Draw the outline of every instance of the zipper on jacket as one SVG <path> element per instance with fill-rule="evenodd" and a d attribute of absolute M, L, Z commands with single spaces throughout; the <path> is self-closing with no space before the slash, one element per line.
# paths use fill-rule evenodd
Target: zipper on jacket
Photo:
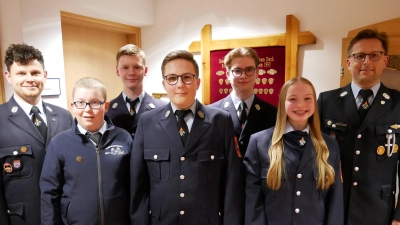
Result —
<path fill-rule="evenodd" d="M 95 146 L 96 150 L 97 162 L 98 180 L 99 196 L 100 214 L 100 223 L 101 225 L 105 225 L 104 205 L 103 196 L 102 179 L 101 166 L 100 153 L 100 149 L 99 145 L 97 145 Z M 101 143 L 102 138 L 101 136 L 99 143 Z"/>

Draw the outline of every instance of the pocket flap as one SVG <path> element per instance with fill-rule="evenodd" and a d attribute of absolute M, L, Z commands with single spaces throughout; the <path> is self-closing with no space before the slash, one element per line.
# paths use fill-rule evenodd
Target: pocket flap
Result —
<path fill-rule="evenodd" d="M 388 197 L 393 196 L 394 194 L 394 189 L 393 189 L 391 184 L 386 184 L 388 185 L 383 185 L 381 186 L 382 190 L 381 197 L 382 199 Z"/>
<path fill-rule="evenodd" d="M 21 216 L 23 215 L 24 207 L 23 203 L 9 203 L 7 207 L 8 207 L 9 214 L 12 215 L 17 215 Z"/>
<path fill-rule="evenodd" d="M 207 161 L 211 161 L 224 159 L 224 154 L 223 156 L 222 152 L 218 151 L 206 150 L 202 150 L 204 151 L 199 151 L 198 156 L 198 161 L 202 162 Z"/>
<path fill-rule="evenodd" d="M 156 218 L 158 219 L 160 215 L 160 211 L 161 211 L 160 207 L 152 207 L 150 212 L 151 216 Z"/>
<path fill-rule="evenodd" d="M 31 145 L 18 145 L 16 146 L 12 146 L 4 147 L 0 148 L 0 158 L 2 158 L 6 156 L 26 155 L 32 155 L 32 152 Z"/>
<path fill-rule="evenodd" d="M 391 130 L 391 133 L 398 133 L 396 134 L 400 133 L 400 129 L 399 128 L 395 129 L 390 126 L 393 126 L 398 127 L 394 125 L 398 125 L 396 124 L 387 124 L 385 125 L 377 125 L 376 128 L 376 134 L 378 135 L 389 134 L 389 130 Z"/>
<path fill-rule="evenodd" d="M 144 149 L 144 158 L 145 160 L 156 161 L 164 161 L 169 160 L 169 149 Z"/>
<path fill-rule="evenodd" d="M 344 132 L 346 132 L 347 128 L 347 122 L 331 119 L 325 119 L 324 122 L 324 127 L 327 128 Z"/>

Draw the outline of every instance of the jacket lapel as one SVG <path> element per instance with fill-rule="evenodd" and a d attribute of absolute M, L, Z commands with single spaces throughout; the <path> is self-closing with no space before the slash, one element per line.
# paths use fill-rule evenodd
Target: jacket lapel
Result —
<path fill-rule="evenodd" d="M 291 163 L 295 165 L 295 166 L 297 169 L 300 163 L 300 161 L 298 157 L 293 153 L 293 150 L 291 150 L 284 145 L 284 154 L 287 160 L 285 161 L 290 161 Z"/>
<path fill-rule="evenodd" d="M 242 131 L 242 128 L 239 119 L 237 115 L 237 112 L 235 108 L 234 104 L 230 95 L 228 95 L 224 100 L 222 103 L 222 108 L 230 114 L 232 119 L 235 131 L 238 135 L 240 135 Z"/>
<path fill-rule="evenodd" d="M 337 108 L 341 110 L 345 118 L 349 118 L 349 121 L 355 125 L 357 127 L 361 126 L 360 125 L 360 119 L 359 115 L 357 111 L 357 108 L 352 90 L 350 84 L 347 84 L 340 92 L 338 97 L 337 95 L 337 100 L 338 104 Z"/>
<path fill-rule="evenodd" d="M 170 103 L 169 103 L 167 107 L 164 108 L 161 114 L 161 118 L 160 118 L 159 122 L 167 136 L 170 138 L 172 143 L 176 143 L 179 147 L 183 148 L 183 144 L 178 132 L 177 121 L 176 116 L 175 116 Z M 190 135 L 189 138 L 190 140 Z"/>
<path fill-rule="evenodd" d="M 56 134 L 57 129 L 59 124 L 59 120 L 60 120 L 59 116 L 57 113 L 53 112 L 53 109 L 48 104 L 44 103 L 43 104 L 43 108 L 46 114 L 47 122 L 47 138 L 46 143 L 51 140 L 50 139 L 49 137 L 54 137 Z"/>
<path fill-rule="evenodd" d="M 253 102 L 250 108 L 249 114 L 247 118 L 247 121 L 244 126 L 240 136 L 239 140 L 243 139 L 245 136 L 250 135 L 251 135 L 251 132 L 252 128 L 257 126 L 256 124 L 256 122 L 263 118 L 259 118 L 260 112 L 263 112 L 261 111 L 265 110 L 260 107 L 260 99 L 255 95 Z"/>
<path fill-rule="evenodd" d="M 300 162 L 300 167 L 299 165 L 298 171 L 300 171 L 311 159 L 315 157 L 315 149 L 312 141 L 310 135 L 309 135 L 305 138 L 306 142 L 306 143 L 304 151 Z"/>
<path fill-rule="evenodd" d="M 208 129 L 209 128 L 211 123 L 209 121 L 207 110 L 203 105 L 196 100 L 196 112 L 194 116 L 194 120 L 191 129 L 185 148 L 185 152 L 190 150 L 201 138 Z"/>

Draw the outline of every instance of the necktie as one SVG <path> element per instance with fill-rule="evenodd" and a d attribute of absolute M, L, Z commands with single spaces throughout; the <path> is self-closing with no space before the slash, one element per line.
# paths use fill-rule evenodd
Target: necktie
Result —
<path fill-rule="evenodd" d="M 96 148 L 97 147 L 99 143 L 102 136 L 103 135 L 99 132 L 94 132 L 94 133 L 88 131 L 86 132 L 86 136 L 87 136 L 96 144 Z"/>
<path fill-rule="evenodd" d="M 47 127 L 45 123 L 42 118 L 41 118 L 39 114 L 39 110 L 38 107 L 34 106 L 32 106 L 31 113 L 33 113 L 32 117 L 32 121 L 45 140 L 46 140 L 47 134 Z"/>
<path fill-rule="evenodd" d="M 360 117 L 360 121 L 361 123 L 364 119 L 370 107 L 369 103 L 368 102 L 368 98 L 373 94 L 372 90 L 368 89 L 368 90 L 361 89 L 359 93 L 359 95 L 361 95 L 363 100 L 362 100 L 361 104 L 358 109 L 358 112 Z"/>
<path fill-rule="evenodd" d="M 239 106 L 240 110 L 239 115 L 239 120 L 241 124 L 242 128 L 243 128 L 247 119 L 247 115 L 246 110 L 245 110 L 247 106 L 245 102 L 243 101 L 242 100 Z"/>
<path fill-rule="evenodd" d="M 191 110 L 187 109 L 189 110 L 176 110 L 175 113 L 178 119 L 177 122 L 178 130 L 182 140 L 183 145 L 185 146 L 186 143 L 189 135 L 189 131 L 186 123 L 184 119 L 184 118 L 187 114 L 191 112 Z"/>
<path fill-rule="evenodd" d="M 135 111 L 136 104 L 140 101 L 139 97 L 135 98 L 133 101 L 131 100 L 127 97 L 126 98 L 126 103 L 127 101 L 130 105 L 130 114 L 134 119 L 136 115 L 136 109 Z"/>
<path fill-rule="evenodd" d="M 300 159 L 301 159 L 303 153 L 305 148 L 306 143 L 305 139 L 308 135 L 307 132 L 302 131 L 298 130 L 295 130 L 284 134 L 284 143 L 290 147 L 290 149 L 292 149 L 294 154 Z"/>

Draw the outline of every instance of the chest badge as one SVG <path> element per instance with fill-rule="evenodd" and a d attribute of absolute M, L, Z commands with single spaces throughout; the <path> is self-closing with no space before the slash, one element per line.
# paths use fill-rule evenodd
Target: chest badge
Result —
<path fill-rule="evenodd" d="M 11 165 L 12 164 L 7 163 L 6 162 L 3 166 L 5 172 L 8 173 L 12 173 L 13 169 Z"/>
<path fill-rule="evenodd" d="M 379 155 L 383 155 L 385 151 L 385 148 L 383 146 L 379 146 L 377 149 L 377 154 Z"/>

